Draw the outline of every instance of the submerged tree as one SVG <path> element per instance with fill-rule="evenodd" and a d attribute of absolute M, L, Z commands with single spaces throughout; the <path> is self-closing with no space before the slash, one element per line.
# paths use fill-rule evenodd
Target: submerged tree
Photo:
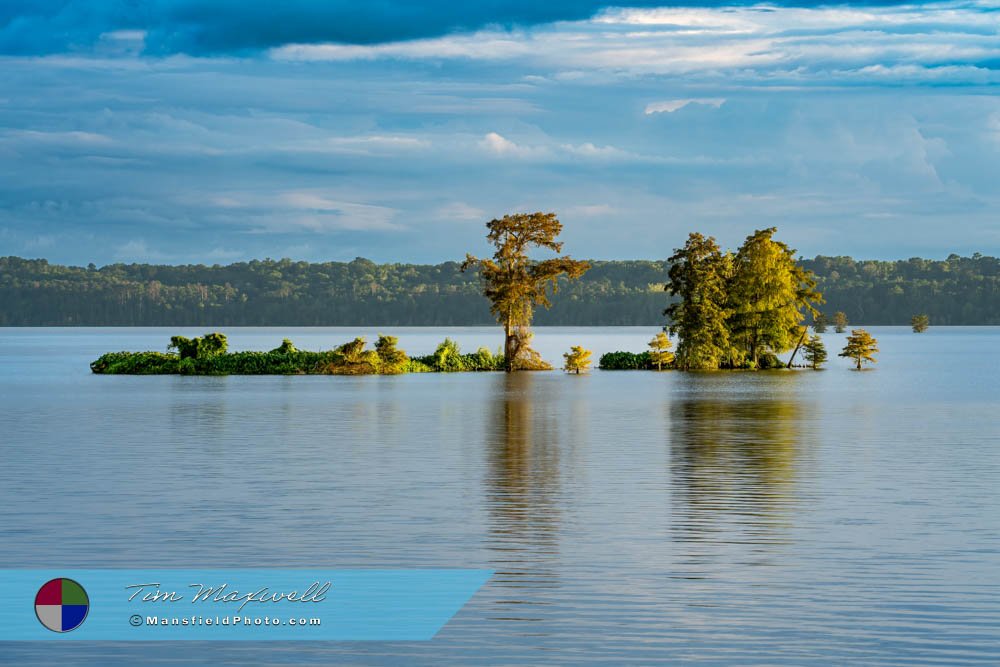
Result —
<path fill-rule="evenodd" d="M 529 214 L 511 214 L 487 223 L 488 232 L 487 239 L 497 248 L 492 259 L 480 259 L 468 254 L 462 266 L 462 271 L 478 265 L 483 283 L 483 293 L 491 301 L 491 312 L 504 328 L 505 340 L 504 350 L 506 371 L 510 372 L 518 369 L 537 365 L 537 353 L 532 354 L 529 347 L 531 322 L 535 306 L 550 307 L 549 293 L 558 291 L 559 278 L 565 276 L 571 279 L 580 278 L 590 267 L 588 262 L 561 257 L 539 261 L 529 259 L 528 252 L 532 247 L 545 248 L 560 254 L 563 243 L 555 240 L 562 230 L 562 225 L 554 213 L 537 212 Z"/>
<path fill-rule="evenodd" d="M 734 257 L 732 275 L 727 289 L 728 299 L 730 342 L 751 367 L 756 369 L 761 353 L 781 354 L 804 342 L 805 328 L 799 325 L 805 317 L 803 310 L 815 317 L 818 312 L 812 304 L 822 302 L 822 297 L 816 290 L 815 277 L 796 263 L 793 250 L 783 243 L 773 239 L 776 227 L 756 231 L 748 237 Z"/>
<path fill-rule="evenodd" d="M 568 372 L 577 374 L 588 371 L 592 364 L 591 359 L 592 351 L 584 349 L 582 346 L 572 346 L 570 352 L 563 354 L 565 362 L 563 369 Z"/>
<path fill-rule="evenodd" d="M 818 369 L 826 362 L 828 357 L 826 349 L 821 337 L 817 334 L 813 334 L 803 345 L 803 353 L 806 360 L 813 369 Z"/>
<path fill-rule="evenodd" d="M 717 369 L 730 352 L 729 333 L 726 324 L 726 284 L 731 264 L 730 257 L 722 253 L 713 237 L 705 237 L 699 233 L 691 233 L 684 247 L 676 250 L 670 259 L 669 280 L 664 288 L 673 296 L 679 296 L 680 300 L 671 304 L 665 311 L 670 321 L 669 332 L 679 337 L 676 355 L 677 366 L 683 370 L 704 369 Z"/>
<path fill-rule="evenodd" d="M 847 338 L 847 344 L 843 350 L 838 356 L 850 358 L 856 360 L 856 369 L 861 371 L 863 363 L 877 363 L 873 353 L 878 352 L 877 341 L 870 333 L 863 329 L 854 329 Z"/>
<path fill-rule="evenodd" d="M 670 350 L 672 344 L 667 335 L 664 331 L 660 331 L 647 345 L 651 348 L 650 357 L 652 363 L 656 365 L 657 370 L 662 370 L 663 365 L 668 365 L 674 361 L 674 355 Z"/>
<path fill-rule="evenodd" d="M 813 331 L 818 334 L 827 332 L 828 321 L 825 314 L 821 312 L 817 312 L 813 319 Z"/>
<path fill-rule="evenodd" d="M 844 333 L 848 324 L 849 324 L 847 316 L 843 311 L 837 311 L 833 317 L 833 324 L 834 324 L 836 333 Z"/>
<path fill-rule="evenodd" d="M 914 333 L 923 333 L 929 328 L 929 316 L 925 314 L 919 314 L 913 316 L 911 319 L 911 326 Z"/>

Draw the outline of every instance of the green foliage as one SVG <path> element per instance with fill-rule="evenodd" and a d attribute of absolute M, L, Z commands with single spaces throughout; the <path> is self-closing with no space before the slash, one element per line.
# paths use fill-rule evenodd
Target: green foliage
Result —
<path fill-rule="evenodd" d="M 410 358 L 407 363 L 403 372 L 408 373 L 430 373 L 435 372 L 433 368 L 425 363 L 421 359 L 415 358 Z"/>
<path fill-rule="evenodd" d="M 479 348 L 476 353 L 462 354 L 458 343 L 447 337 L 436 349 L 432 355 L 415 358 L 411 361 L 416 363 L 417 372 L 424 372 L 420 367 L 426 367 L 429 371 L 438 372 L 501 371 L 505 369 L 505 360 L 500 349 L 494 354 L 484 347 Z"/>
<path fill-rule="evenodd" d="M 870 333 L 863 329 L 854 329 L 847 338 L 847 344 L 843 350 L 838 356 L 850 358 L 856 360 L 856 369 L 861 371 L 863 363 L 877 363 L 873 353 L 878 352 L 877 341 Z"/>
<path fill-rule="evenodd" d="M 803 353 L 806 360 L 813 369 L 818 369 L 826 362 L 828 357 L 826 349 L 822 339 L 819 335 L 811 335 L 803 345 Z"/>
<path fill-rule="evenodd" d="M 650 352 L 635 353 L 622 351 L 616 351 L 603 354 L 599 360 L 599 368 L 603 370 L 650 370 L 654 368 L 654 364 Z"/>
<path fill-rule="evenodd" d="M 91 270 L 14 257 L 0 257 L 0 326 L 173 326 L 221 327 L 242 326 L 333 326 L 348 322 L 363 327 L 485 325 L 495 321 L 482 295 L 479 271 L 460 272 L 460 261 L 434 265 L 378 264 L 362 259 L 346 262 L 311 263 L 288 260 L 257 260 L 226 265 L 192 265 L 112 264 Z M 853 321 L 877 325 L 909 325 L 913 313 L 926 313 L 937 325 L 1000 325 L 1000 259 L 976 254 L 966 258 L 954 255 L 942 260 L 919 259 L 884 261 L 822 256 L 798 260 L 799 266 L 814 273 L 829 314 L 840 310 Z M 578 280 L 560 282 L 560 293 L 550 309 L 537 309 L 533 324 L 572 326 L 657 326 L 662 323 L 663 287 L 668 281 L 669 262 L 661 261 L 591 261 L 591 268 Z"/>
<path fill-rule="evenodd" d="M 283 354 L 287 354 L 294 353 L 298 351 L 290 339 L 284 338 L 281 344 L 278 348 L 271 350 L 272 353 Z"/>
<path fill-rule="evenodd" d="M 661 331 L 647 344 L 651 349 L 649 353 L 652 363 L 656 365 L 657 370 L 662 370 L 665 366 L 669 366 L 674 360 L 674 355 L 670 350 L 672 344 L 665 332 Z"/>
<path fill-rule="evenodd" d="M 585 349 L 581 346 L 572 346 L 570 352 L 563 355 L 565 361 L 563 369 L 568 372 L 576 374 L 590 370 L 592 364 L 591 359 L 592 351 Z"/>
<path fill-rule="evenodd" d="M 827 332 L 828 322 L 826 315 L 821 312 L 817 312 L 813 319 L 813 331 L 818 334 Z"/>
<path fill-rule="evenodd" d="M 676 358 L 677 367 L 686 370 L 728 368 L 777 368 L 776 355 L 791 349 L 802 339 L 803 329 L 800 323 L 808 313 L 815 317 L 818 313 L 813 304 L 822 302 L 813 275 L 795 262 L 793 249 L 772 238 L 777 228 L 767 228 L 750 235 L 736 254 L 723 254 L 713 238 L 694 233 L 689 236 L 687 243 L 672 256 L 667 290 L 679 300 L 666 308 L 670 332 L 679 336 Z"/>
<path fill-rule="evenodd" d="M 202 337 L 188 338 L 181 336 L 172 336 L 167 350 L 176 349 L 181 359 L 197 359 L 206 358 L 223 354 L 227 351 L 228 347 L 227 337 L 223 333 L 206 333 Z"/>
<path fill-rule="evenodd" d="M 822 301 L 822 297 L 815 289 L 815 281 L 809 272 L 803 270 L 795 263 L 793 250 L 783 243 L 773 239 L 776 227 L 756 231 L 748 237 L 734 257 L 732 272 L 727 283 L 727 325 L 734 350 L 734 359 L 747 358 L 752 368 L 766 368 L 773 362 L 761 363 L 760 356 L 765 353 L 778 354 L 792 349 L 801 338 L 800 323 L 804 318 L 803 310 L 814 316 L 818 313 L 812 304 Z"/>
<path fill-rule="evenodd" d="M 529 259 L 528 251 L 533 248 L 544 248 L 560 254 L 563 243 L 556 240 L 562 229 L 562 225 L 554 213 L 509 214 L 489 222 L 487 238 L 496 249 L 492 259 L 480 259 L 468 254 L 462 266 L 463 271 L 473 267 L 478 268 L 484 294 L 490 302 L 490 311 L 504 328 L 505 338 L 504 354 L 507 371 L 551 368 L 537 354 L 527 349 L 530 339 L 528 328 L 531 324 L 535 306 L 551 307 L 550 294 L 558 291 L 560 278 L 564 276 L 570 279 L 580 278 L 591 266 L 588 262 L 561 257 L 539 261 Z"/>
<path fill-rule="evenodd" d="M 760 353 L 755 365 L 750 365 L 754 363 L 748 358 L 746 362 L 747 364 L 747 368 L 761 370 L 769 370 L 785 368 L 785 364 L 771 351 Z"/>
<path fill-rule="evenodd" d="M 680 298 L 666 309 L 670 334 L 679 336 L 676 358 L 677 367 L 685 370 L 718 368 L 729 355 L 731 348 L 726 320 L 728 315 L 726 308 L 727 299 L 726 282 L 731 271 L 731 257 L 722 254 L 714 238 L 707 238 L 698 233 L 691 233 L 683 248 L 676 250 L 670 261 L 669 281 L 664 288 L 672 295 Z"/>
<path fill-rule="evenodd" d="M 99 374 L 168 374 L 178 372 L 179 356 L 172 354 L 167 354 L 160 352 L 127 352 L 123 351 L 104 354 L 96 360 L 90 364 L 92 372 Z"/>
<path fill-rule="evenodd" d="M 443 372 L 455 372 L 464 371 L 465 367 L 458 343 L 447 337 L 436 349 L 433 355 L 433 361 L 431 365 L 436 371 Z"/>
<path fill-rule="evenodd" d="M 398 338 L 394 336 L 389 336 L 380 334 L 375 345 L 375 351 L 379 359 L 379 363 L 377 367 L 380 373 L 385 374 L 398 374 L 406 372 L 408 365 L 409 359 L 405 352 L 397 348 L 398 342 Z"/>
<path fill-rule="evenodd" d="M 911 319 L 911 327 L 914 333 L 923 333 L 928 329 L 930 322 L 929 316 L 925 314 L 919 314 L 913 316 Z"/>

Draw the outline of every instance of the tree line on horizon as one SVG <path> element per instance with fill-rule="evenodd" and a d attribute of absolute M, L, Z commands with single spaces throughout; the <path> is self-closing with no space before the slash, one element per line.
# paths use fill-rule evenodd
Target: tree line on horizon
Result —
<path fill-rule="evenodd" d="M 226 265 L 184 265 L 118 264 L 82 267 L 63 266 L 40 259 L 0 258 L 0 326 L 434 326 L 485 325 L 494 323 L 489 302 L 483 299 L 479 265 L 463 272 L 460 261 L 434 265 L 379 264 L 360 258 L 350 262 L 307 263 L 288 260 L 257 260 Z M 854 323 L 909 325 L 915 313 L 927 314 L 935 325 L 1000 325 L 1000 258 L 976 254 L 969 257 L 953 255 L 943 260 L 914 259 L 894 261 L 856 260 L 846 257 L 797 258 L 796 265 L 813 274 L 826 302 L 819 307 L 828 320 L 841 311 Z M 590 269 L 576 280 L 562 282 L 560 297 L 534 315 L 534 325 L 661 326 L 668 301 L 664 293 L 672 265 L 670 261 L 625 260 L 621 261 L 589 261 Z"/>

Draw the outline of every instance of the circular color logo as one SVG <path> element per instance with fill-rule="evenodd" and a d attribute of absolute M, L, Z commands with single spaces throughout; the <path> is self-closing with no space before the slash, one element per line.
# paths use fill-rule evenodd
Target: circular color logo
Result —
<path fill-rule="evenodd" d="M 61 633 L 72 631 L 81 625 L 86 618 L 89 610 L 89 597 L 81 585 L 75 581 L 67 578 L 55 578 L 43 584 L 36 594 L 35 603 L 35 609 L 37 617 L 41 624 L 50 630 Z"/>

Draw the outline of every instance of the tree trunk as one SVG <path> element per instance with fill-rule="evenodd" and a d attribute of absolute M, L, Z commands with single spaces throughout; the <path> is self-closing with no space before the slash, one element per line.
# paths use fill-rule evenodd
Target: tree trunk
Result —
<path fill-rule="evenodd" d="M 514 338 L 512 332 L 511 318 L 508 314 L 505 324 L 505 372 L 509 373 L 513 371 L 514 343 Z"/>
<path fill-rule="evenodd" d="M 786 368 L 791 369 L 793 361 L 805 338 L 808 332 L 808 328 L 806 328 L 803 333 L 798 342 L 787 364 Z"/>

